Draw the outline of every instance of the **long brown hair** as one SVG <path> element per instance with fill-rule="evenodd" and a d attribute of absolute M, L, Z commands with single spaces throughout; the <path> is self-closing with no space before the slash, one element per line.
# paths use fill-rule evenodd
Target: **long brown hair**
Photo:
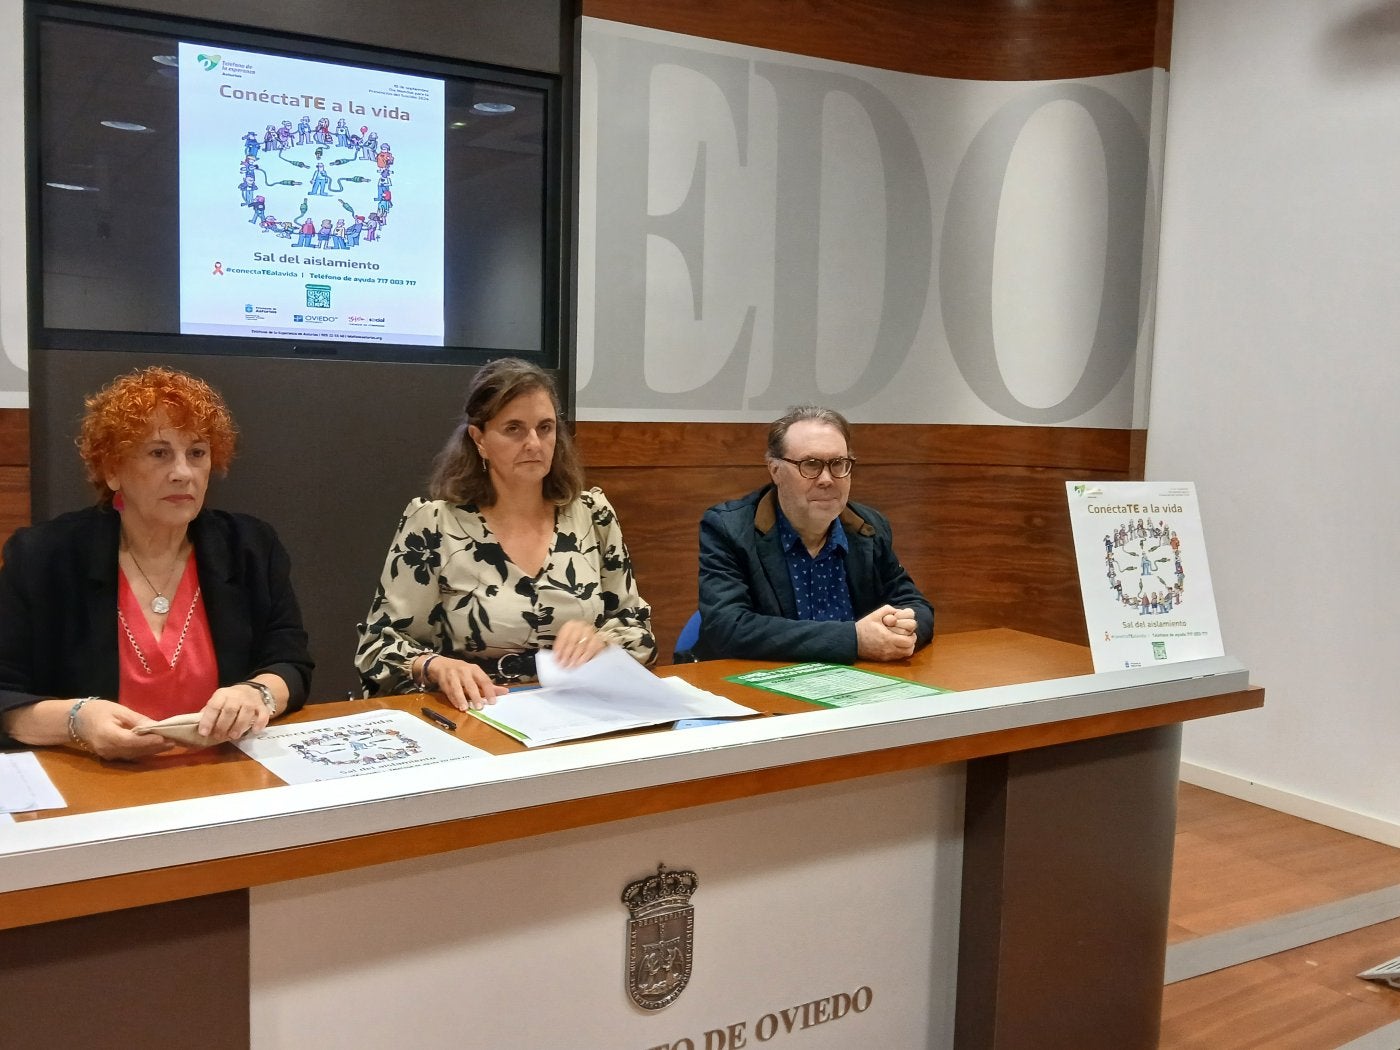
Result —
<path fill-rule="evenodd" d="M 553 458 L 549 471 L 541 484 L 544 497 L 557 505 L 564 505 L 576 499 L 583 488 L 584 476 L 570 430 L 564 425 L 557 391 L 550 375 L 537 366 L 516 358 L 500 358 L 477 370 L 468 388 L 462 415 L 450 438 L 435 459 L 429 483 L 429 497 L 454 503 L 490 507 L 498 497 L 488 471 L 467 428 L 472 425 L 482 430 L 511 400 L 541 389 L 549 395 L 558 421 Z"/>

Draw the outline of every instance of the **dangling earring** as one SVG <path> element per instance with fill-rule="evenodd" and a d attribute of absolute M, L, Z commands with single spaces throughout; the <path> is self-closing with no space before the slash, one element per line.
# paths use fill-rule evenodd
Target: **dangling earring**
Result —
<path fill-rule="evenodd" d="M 123 512 L 125 508 L 124 498 L 122 494 L 119 490 L 114 493 L 112 500 L 112 506 L 115 511 L 119 513 Z"/>
<path fill-rule="evenodd" d="M 481 461 L 483 474 L 489 474 L 489 461 L 485 455 L 483 450 L 478 446 L 477 450 Z"/>

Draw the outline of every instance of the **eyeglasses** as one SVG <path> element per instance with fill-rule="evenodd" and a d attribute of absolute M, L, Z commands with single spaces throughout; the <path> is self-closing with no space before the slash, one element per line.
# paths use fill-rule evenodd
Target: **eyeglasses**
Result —
<path fill-rule="evenodd" d="M 834 479 L 844 479 L 851 474 L 856 461 L 853 457 L 839 457 L 828 460 L 812 457 L 799 460 L 782 457 L 777 458 L 794 465 L 802 477 L 811 480 L 818 479 L 825 468 Z"/>

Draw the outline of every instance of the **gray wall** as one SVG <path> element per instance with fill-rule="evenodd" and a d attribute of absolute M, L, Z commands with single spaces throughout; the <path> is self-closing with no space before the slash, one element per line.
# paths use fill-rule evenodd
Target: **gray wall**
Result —
<path fill-rule="evenodd" d="M 294 577 L 317 665 L 312 695 L 331 700 L 358 686 L 352 663 L 356 623 L 367 610 L 398 515 L 411 497 L 422 494 L 431 459 L 452 427 L 471 371 L 469 367 L 31 349 L 29 358 L 34 521 L 92 501 L 72 444 L 84 396 L 126 370 L 157 363 L 187 370 L 208 380 L 225 394 L 243 437 L 229 476 L 211 485 L 210 505 L 256 514 L 274 524 L 292 554 Z M 119 6 L 562 75 L 565 113 L 572 114 L 576 18 L 571 0 L 402 0 L 391 12 L 366 0 L 319 0 L 294 4 L 224 0 L 136 0 Z M 559 294 L 564 307 L 562 367 L 568 375 L 573 277 L 572 190 L 566 187 L 563 214 L 565 251 Z M 565 154 L 572 152 L 572 128 L 566 126 Z M 571 154 L 564 156 L 566 174 L 572 170 Z"/>
<path fill-rule="evenodd" d="M 1196 481 L 1224 642 L 1269 692 L 1263 710 L 1190 724 L 1184 735 L 1184 778 L 1400 847 L 1400 798 L 1393 780 L 1400 723 L 1394 663 L 1400 567 L 1395 555 L 1400 506 L 1394 451 L 1400 447 L 1400 339 L 1395 290 L 1400 284 L 1395 173 L 1400 167 L 1400 4 L 1393 0 L 1176 0 L 1164 192 L 1162 278 L 1146 476 Z"/>

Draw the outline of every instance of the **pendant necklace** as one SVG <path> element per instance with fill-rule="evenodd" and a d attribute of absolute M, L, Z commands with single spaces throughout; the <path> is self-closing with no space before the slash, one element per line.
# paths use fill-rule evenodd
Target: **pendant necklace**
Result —
<path fill-rule="evenodd" d="M 163 588 L 156 588 L 135 557 L 132 551 L 128 545 L 126 553 L 154 594 L 149 606 L 152 612 L 158 615 L 164 615 L 169 612 L 171 605 L 170 600 L 163 594 L 163 590 L 168 588 L 178 568 L 178 560 L 168 577 Z"/>

